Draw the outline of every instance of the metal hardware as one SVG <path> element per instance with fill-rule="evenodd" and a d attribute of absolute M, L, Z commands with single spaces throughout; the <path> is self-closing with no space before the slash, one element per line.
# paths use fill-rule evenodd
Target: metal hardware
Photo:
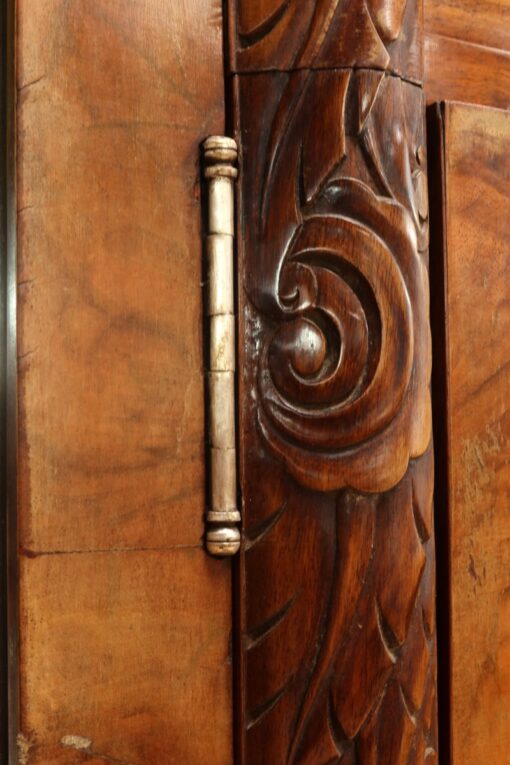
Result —
<path fill-rule="evenodd" d="M 208 289 L 207 311 L 209 319 L 209 369 L 208 373 L 209 421 L 210 508 L 206 515 L 207 526 L 206 537 L 207 550 L 213 555 L 232 556 L 240 549 L 240 533 L 237 524 L 241 520 L 237 505 L 235 406 L 235 328 L 234 305 L 234 182 L 237 176 L 237 145 L 233 139 L 222 136 L 212 136 L 204 142 L 204 174 L 208 190 L 208 233 L 207 237 Z"/>

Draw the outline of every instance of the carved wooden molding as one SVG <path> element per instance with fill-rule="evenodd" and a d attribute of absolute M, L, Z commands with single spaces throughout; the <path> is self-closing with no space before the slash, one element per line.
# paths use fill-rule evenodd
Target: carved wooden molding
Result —
<path fill-rule="evenodd" d="M 239 204 L 241 468 L 245 534 L 241 567 L 243 758 L 244 763 L 379 763 L 383 765 L 433 762 L 436 755 L 435 708 L 434 548 L 433 529 L 427 251 L 428 225 L 423 95 L 419 87 L 394 73 L 418 79 L 420 25 L 415 2 L 383 0 L 360 2 L 238 2 L 231 5 L 233 69 L 252 71 L 233 76 L 237 136 L 241 149 Z"/>
<path fill-rule="evenodd" d="M 233 72 L 264 71 L 268 70 L 287 71 L 305 69 L 369 68 L 394 72 L 407 79 L 421 82 L 423 69 L 421 0 L 229 0 L 230 36 L 230 65 Z"/>

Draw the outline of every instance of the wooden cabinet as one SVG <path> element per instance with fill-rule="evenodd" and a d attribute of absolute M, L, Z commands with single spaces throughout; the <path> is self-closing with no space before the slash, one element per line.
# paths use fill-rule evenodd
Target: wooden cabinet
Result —
<path fill-rule="evenodd" d="M 505 268 L 508 210 L 509 3 L 443 0 L 179 0 L 62 2 L 58 0 L 9 0 L 2 11 L 3 184 L 2 195 L 5 415 L 3 468 L 7 498 L 3 576 L 9 588 L 4 604 L 2 704 L 6 743 L 2 762 L 32 765 L 116 762 L 120 765 L 285 765 L 385 765 L 505 763 L 510 705 L 506 563 L 508 559 L 506 416 L 508 405 Z M 237 375 L 235 416 L 241 549 L 237 558 L 212 558 L 204 548 L 204 528 L 211 502 L 211 430 L 207 424 L 208 390 L 207 203 L 200 162 L 203 139 L 226 133 L 238 142 L 238 167 L 231 143 L 226 174 L 235 182 Z M 428 137 L 425 105 L 461 99 L 479 106 L 431 106 Z"/>

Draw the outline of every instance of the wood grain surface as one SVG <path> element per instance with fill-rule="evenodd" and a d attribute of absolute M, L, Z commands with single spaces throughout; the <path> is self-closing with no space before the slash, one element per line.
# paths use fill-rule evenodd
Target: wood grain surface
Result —
<path fill-rule="evenodd" d="M 424 24 L 426 33 L 439 35 L 459 41 L 504 51 L 510 51 L 510 6 L 507 0 L 440 0 L 424 0 Z"/>
<path fill-rule="evenodd" d="M 239 197 L 241 482 L 244 506 L 244 540 L 240 572 L 242 731 L 239 758 L 244 765 L 325 763 L 399 765 L 436 762 L 433 476 L 429 382 L 431 355 L 428 316 L 428 220 L 423 93 L 418 86 L 393 75 L 388 57 L 387 68 L 294 68 L 235 75 L 233 84 L 241 160 Z M 336 24 L 336 11 L 347 4 L 311 3 L 320 18 Z M 352 3 L 345 29 L 363 29 L 365 15 Z M 387 20 L 405 11 L 405 3 L 386 2 L 379 7 Z M 365 61 L 356 36 L 350 35 L 349 63 Z M 316 44 L 318 61 L 329 38 L 327 24 Z M 246 5 L 245 22 L 256 9 L 267 12 L 269 3 Z"/>
<path fill-rule="evenodd" d="M 27 763 L 70 763 L 93 756 L 62 745 L 64 736 L 77 735 L 90 741 L 98 759 L 142 765 L 158 762 L 231 762 L 232 708 L 228 646 L 231 623 L 229 564 L 205 560 L 201 542 L 204 506 L 204 448 L 201 304 L 202 259 L 198 146 L 206 135 L 224 131 L 221 2 L 217 1 L 130 3 L 108 0 L 74 3 L 51 0 L 19 0 L 17 21 L 18 135 L 19 528 L 20 532 L 21 731 L 28 748 Z"/>
<path fill-rule="evenodd" d="M 428 104 L 445 100 L 452 100 L 506 109 L 510 108 L 510 50 L 499 50 L 433 34 L 426 34 L 425 39 L 425 91 Z"/>
<path fill-rule="evenodd" d="M 428 103 L 445 100 L 454 100 L 504 108 L 510 107 L 510 5 L 507 0 L 462 0 L 424 0 L 424 26 L 425 90 Z"/>
<path fill-rule="evenodd" d="M 437 353 L 444 348 L 442 389 L 448 418 L 437 425 L 436 439 L 447 459 L 446 482 L 439 484 L 449 509 L 448 560 L 450 581 L 449 606 L 450 652 L 450 743 L 453 764 L 505 763 L 509 761 L 510 729 L 510 357 L 508 341 L 510 330 L 510 258 L 508 248 L 510 233 L 510 114 L 492 109 L 446 103 L 441 118 L 441 134 L 438 144 L 443 154 L 443 248 L 435 247 L 430 254 L 434 261 L 444 258 L 444 283 L 436 282 L 438 300 L 444 292 L 446 320 L 445 344 L 436 336 Z M 448 592 L 440 588 L 441 602 L 448 601 Z M 434 262 L 434 273 L 440 271 Z"/>
<path fill-rule="evenodd" d="M 22 740 L 28 751 L 28 765 L 70 765 L 108 762 L 147 765 L 174 763 L 230 763 L 232 742 L 230 658 L 227 651 L 230 626 L 230 593 L 225 584 L 228 572 L 227 566 L 208 557 L 201 548 L 183 547 L 169 550 L 94 552 L 66 555 L 39 555 L 22 565 L 23 618 L 22 623 Z"/>
<path fill-rule="evenodd" d="M 228 0 L 230 27 L 230 67 L 233 72 L 271 70 L 288 71 L 292 69 L 327 69 L 357 66 L 392 71 L 407 79 L 421 82 L 423 68 L 421 0 L 289 0 Z"/>

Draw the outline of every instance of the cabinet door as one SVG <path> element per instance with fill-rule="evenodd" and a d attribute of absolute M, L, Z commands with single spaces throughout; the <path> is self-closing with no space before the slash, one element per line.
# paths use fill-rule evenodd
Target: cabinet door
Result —
<path fill-rule="evenodd" d="M 493 109 L 448 102 L 433 115 L 431 156 L 434 179 L 432 229 L 436 234 L 430 254 L 433 279 L 436 360 L 435 391 L 439 538 L 441 545 L 439 588 L 440 617 L 440 709 L 446 752 L 449 745 L 454 765 L 476 765 L 481 762 L 508 763 L 510 744 L 510 255 L 510 113 Z"/>
<path fill-rule="evenodd" d="M 19 606 L 19 761 L 33 765 L 116 762 L 139 764 L 204 762 L 225 765 L 232 761 L 232 706 L 229 640 L 231 630 L 230 563 L 209 559 L 202 546 L 205 493 L 202 327 L 202 253 L 198 148 L 205 135 L 225 132 L 221 0 L 86 1 L 20 0 L 16 3 L 17 175 L 17 271 Z"/>
<path fill-rule="evenodd" d="M 16 192 L 17 274 L 17 402 L 17 536 L 19 651 L 12 678 L 19 691 L 11 706 L 20 762 L 30 765 L 115 762 L 136 765 L 184 763 L 407 765 L 437 760 L 433 458 L 430 391 L 431 351 L 428 310 L 428 220 L 420 0 L 193 0 L 92 0 L 82 3 L 53 0 L 16 0 Z M 239 493 L 243 518 L 241 551 L 234 575 L 234 616 L 231 601 L 231 563 L 208 557 L 201 542 L 207 498 L 203 328 L 199 147 L 205 136 L 226 133 L 225 119 L 240 148 L 237 189 L 238 439 Z"/>

